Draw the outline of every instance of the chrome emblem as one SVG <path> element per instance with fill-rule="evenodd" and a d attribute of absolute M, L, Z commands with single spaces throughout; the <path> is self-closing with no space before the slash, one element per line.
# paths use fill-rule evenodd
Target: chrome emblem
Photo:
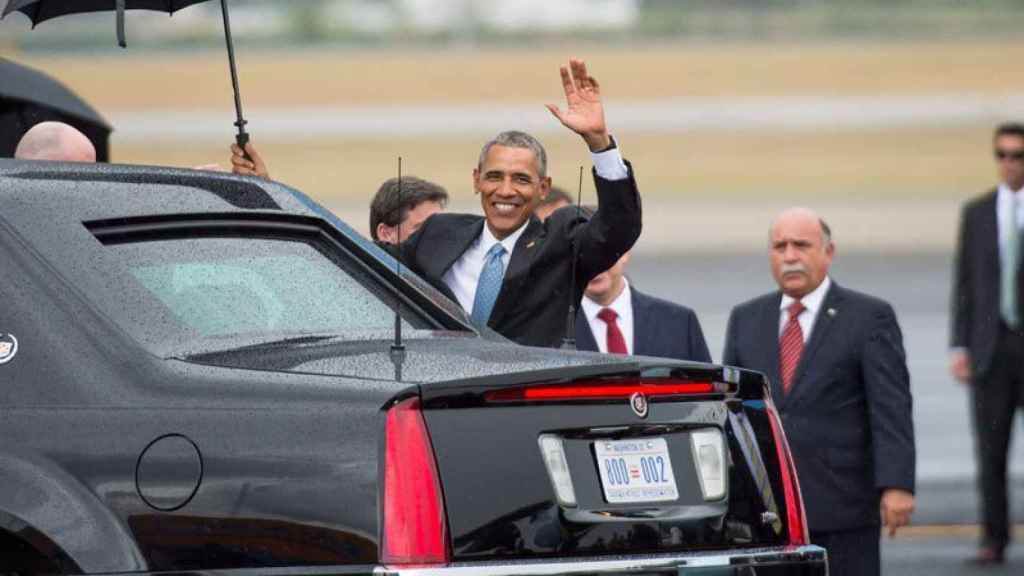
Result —
<path fill-rule="evenodd" d="M 0 364 L 6 363 L 13 359 L 18 350 L 18 342 L 13 334 L 4 334 L 0 333 Z"/>
<path fill-rule="evenodd" d="M 645 395 L 640 392 L 634 392 L 630 398 L 630 405 L 634 413 L 641 418 L 645 418 L 648 413 L 648 401 Z"/>

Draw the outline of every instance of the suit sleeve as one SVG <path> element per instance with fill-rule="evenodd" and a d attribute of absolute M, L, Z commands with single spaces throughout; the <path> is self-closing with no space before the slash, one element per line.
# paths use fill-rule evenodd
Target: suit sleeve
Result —
<path fill-rule="evenodd" d="M 741 365 L 736 342 L 737 334 L 737 310 L 734 308 L 731 312 L 728 320 L 723 353 L 721 363 L 724 365 L 737 366 Z"/>
<path fill-rule="evenodd" d="M 692 360 L 710 363 L 712 361 L 708 347 L 698 318 L 695 312 L 688 310 L 689 324 L 689 344 L 690 348 L 689 352 L 689 356 Z"/>
<path fill-rule="evenodd" d="M 973 301 L 970 291 L 967 252 L 968 233 L 967 229 L 968 217 L 968 208 L 964 207 L 961 213 L 957 243 L 953 266 L 953 284 L 951 292 L 951 321 L 950 344 L 952 348 L 969 348 L 970 305 Z"/>
<path fill-rule="evenodd" d="M 915 484 L 915 449 L 910 384 L 901 331 L 893 309 L 885 303 L 873 313 L 871 330 L 861 356 L 861 367 L 866 393 L 871 431 L 876 489 L 897 488 L 913 492 Z"/>
<path fill-rule="evenodd" d="M 419 275 L 423 275 L 423 270 L 418 259 L 421 243 L 430 228 L 439 220 L 432 215 L 424 221 L 420 228 L 402 242 L 399 254 L 399 246 L 387 245 L 388 252 L 401 260 L 402 264 L 414 272 Z"/>
<path fill-rule="evenodd" d="M 580 290 L 592 279 L 615 264 L 621 256 L 631 248 L 639 237 L 641 230 L 641 211 L 639 194 L 631 165 L 627 161 L 628 177 L 620 180 L 606 180 L 593 171 L 599 204 L 597 212 L 587 221 L 573 220 L 568 232 L 570 242 L 578 246 L 579 256 L 577 272 Z"/>

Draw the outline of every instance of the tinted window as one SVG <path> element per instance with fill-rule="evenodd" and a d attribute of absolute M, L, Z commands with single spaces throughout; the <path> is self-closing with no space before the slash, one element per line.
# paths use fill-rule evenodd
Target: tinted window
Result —
<path fill-rule="evenodd" d="M 207 237 L 118 244 L 109 247 L 123 260 L 129 272 L 159 303 L 168 308 L 179 322 L 205 337 L 248 335 L 284 336 L 308 333 L 345 333 L 355 331 L 389 329 L 394 325 L 392 298 L 386 290 L 358 268 L 334 261 L 310 243 L 282 239 L 224 238 Z M 407 313 L 403 319 L 413 327 L 428 327 L 424 320 Z"/>

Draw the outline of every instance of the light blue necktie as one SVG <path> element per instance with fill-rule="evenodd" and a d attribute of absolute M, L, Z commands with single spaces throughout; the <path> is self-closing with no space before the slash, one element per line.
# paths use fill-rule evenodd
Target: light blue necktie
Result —
<path fill-rule="evenodd" d="M 471 320 L 478 326 L 485 326 L 490 316 L 501 288 L 505 269 L 501 257 L 507 252 L 501 243 L 497 243 L 489 249 L 486 255 L 484 264 L 477 284 L 471 316 Z"/>
<path fill-rule="evenodd" d="M 1009 216 L 1007 220 L 1006 241 L 1003 252 L 1004 258 L 1001 274 L 1001 286 L 1000 305 L 1002 318 L 1009 327 L 1016 329 L 1020 326 L 1020 314 L 1017 290 L 1017 280 L 1020 263 L 1020 232 L 1018 226 L 1018 203 L 1017 194 L 1011 194 L 1011 201 L 1009 207 Z"/>

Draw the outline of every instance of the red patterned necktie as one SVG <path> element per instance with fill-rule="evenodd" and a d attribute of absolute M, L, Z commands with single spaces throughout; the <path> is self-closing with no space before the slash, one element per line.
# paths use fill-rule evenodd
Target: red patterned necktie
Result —
<path fill-rule="evenodd" d="M 599 319 L 605 322 L 607 326 L 607 352 L 610 353 L 627 355 L 628 351 L 624 337 L 616 322 L 618 316 L 615 311 L 609 308 L 602 308 L 597 315 Z"/>
<path fill-rule="evenodd" d="M 788 319 L 780 339 L 781 374 L 784 393 L 788 393 L 793 383 L 794 376 L 802 355 L 804 344 L 803 334 L 798 317 L 807 308 L 797 299 L 787 308 Z"/>

